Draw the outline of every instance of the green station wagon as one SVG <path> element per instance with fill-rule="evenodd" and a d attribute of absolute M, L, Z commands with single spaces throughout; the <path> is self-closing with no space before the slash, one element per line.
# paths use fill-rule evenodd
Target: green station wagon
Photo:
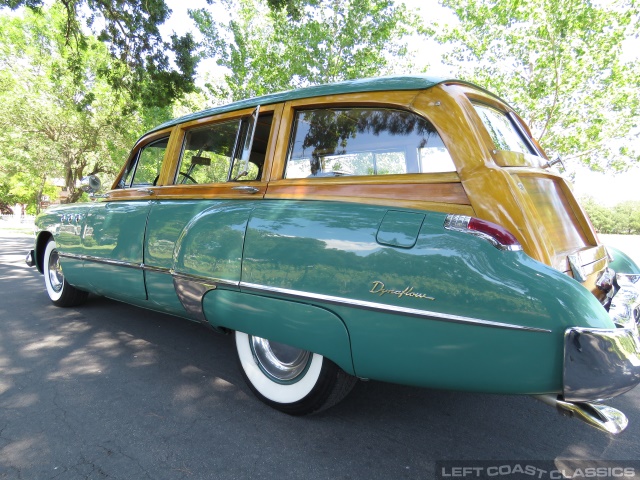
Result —
<path fill-rule="evenodd" d="M 82 303 L 90 292 L 146 308 L 182 317 L 234 336 L 241 370 L 251 390 L 265 403 L 295 416 L 320 411 L 340 401 L 360 378 L 442 389 L 530 395 L 607 432 L 618 433 L 627 426 L 624 414 L 600 403 L 628 391 L 640 382 L 640 341 L 638 335 L 640 269 L 624 253 L 602 245 L 566 181 L 558 175 L 523 121 L 503 100 L 479 87 L 461 81 L 413 76 L 357 80 L 264 96 L 202 111 L 158 126 L 138 140 L 113 186 L 95 202 L 52 207 L 38 217 L 35 244 L 26 261 L 42 272 L 51 302 L 64 308 Z M 89 178 L 87 189 L 96 192 L 99 181 Z"/>

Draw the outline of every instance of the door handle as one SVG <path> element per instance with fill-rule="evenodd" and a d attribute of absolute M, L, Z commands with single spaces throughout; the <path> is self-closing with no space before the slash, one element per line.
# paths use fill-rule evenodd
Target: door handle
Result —
<path fill-rule="evenodd" d="M 143 193 L 145 193 L 149 195 L 151 195 L 155 192 L 151 189 L 147 188 L 138 188 L 137 191 Z"/>
<path fill-rule="evenodd" d="M 254 194 L 259 192 L 260 191 L 258 188 L 250 186 L 235 186 L 237 187 L 232 187 L 232 190 L 237 190 L 245 193 Z"/>

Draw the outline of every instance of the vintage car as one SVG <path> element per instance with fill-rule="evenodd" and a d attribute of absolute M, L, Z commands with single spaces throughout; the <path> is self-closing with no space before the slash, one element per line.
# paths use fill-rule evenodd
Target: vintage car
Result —
<path fill-rule="evenodd" d="M 52 207 L 38 217 L 35 246 L 26 259 L 42 273 L 51 302 L 64 307 L 79 305 L 92 293 L 198 322 L 234 337 L 241 369 L 250 389 L 264 402 L 284 412 L 297 415 L 321 411 L 341 400 L 360 378 L 442 389 L 531 395 L 612 434 L 622 431 L 628 422 L 623 413 L 599 403 L 628 391 L 640 382 L 640 342 L 638 336 L 640 270 L 626 254 L 603 246 L 566 181 L 551 168 L 552 164 L 513 109 L 495 95 L 467 82 L 419 76 L 405 76 L 348 81 L 264 96 L 206 110 L 160 125 L 140 138 L 110 190 L 93 202 Z M 96 191 L 98 180 L 90 177 L 88 190 Z"/>

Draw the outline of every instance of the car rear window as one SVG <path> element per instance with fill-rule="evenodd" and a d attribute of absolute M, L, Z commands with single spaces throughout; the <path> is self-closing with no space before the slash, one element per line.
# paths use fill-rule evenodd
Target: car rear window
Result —
<path fill-rule="evenodd" d="M 491 137 L 495 146 L 499 150 L 513 151 L 520 153 L 537 155 L 536 150 L 524 136 L 517 126 L 506 113 L 491 107 L 485 105 L 474 103 L 474 107 Z"/>

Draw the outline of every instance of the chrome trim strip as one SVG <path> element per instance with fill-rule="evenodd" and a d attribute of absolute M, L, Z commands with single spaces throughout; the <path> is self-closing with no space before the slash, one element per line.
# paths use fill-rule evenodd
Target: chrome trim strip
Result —
<path fill-rule="evenodd" d="M 161 267 L 150 266 L 148 265 L 142 264 L 142 268 L 144 271 L 148 271 L 156 273 L 171 274 L 171 270 L 167 268 Z"/>
<path fill-rule="evenodd" d="M 98 263 L 102 263 L 130 268 L 134 268 L 159 273 L 168 274 L 183 280 L 200 283 L 238 287 L 240 283 L 239 281 L 200 276 L 181 272 L 176 272 L 175 270 L 163 267 L 158 267 L 118 260 L 108 259 L 87 255 L 68 253 L 59 253 L 59 256 L 73 259 Z"/>
<path fill-rule="evenodd" d="M 118 260 L 101 258 L 88 255 L 84 255 L 68 253 L 59 253 L 59 257 L 68 258 L 79 260 L 118 266 L 129 268 L 140 269 L 144 269 L 144 264 L 129 262 Z"/>
<path fill-rule="evenodd" d="M 212 284 L 218 286 L 222 285 L 236 287 L 240 286 L 240 282 L 231 280 L 214 278 L 195 275 L 178 272 L 171 270 L 171 275 L 175 278 L 183 280 L 207 284 Z"/>
<path fill-rule="evenodd" d="M 204 324 L 208 323 L 203 311 L 202 300 L 204 296 L 208 291 L 214 290 L 218 287 L 212 282 L 207 284 L 195 281 L 187 280 L 179 276 L 173 276 L 173 280 L 174 288 L 178 297 L 186 312 L 193 318 Z"/>
<path fill-rule="evenodd" d="M 262 285 L 245 282 L 240 282 L 240 289 L 258 292 L 267 292 L 280 294 L 291 298 L 300 299 L 311 299 L 326 303 L 338 305 L 344 305 L 367 310 L 376 311 L 401 315 L 406 315 L 423 318 L 428 318 L 455 323 L 470 324 L 489 327 L 538 332 L 551 333 L 551 330 L 492 321 L 417 309 L 402 307 L 391 305 L 332 296 L 275 287 L 270 287 Z"/>
<path fill-rule="evenodd" d="M 180 273 L 172 271 L 171 273 L 175 290 L 178 297 L 186 312 L 193 318 L 206 325 L 210 325 L 203 311 L 202 301 L 205 294 L 210 291 L 217 289 L 219 285 L 231 286 L 238 287 L 239 282 L 222 279 L 214 279 L 188 274 Z"/>

